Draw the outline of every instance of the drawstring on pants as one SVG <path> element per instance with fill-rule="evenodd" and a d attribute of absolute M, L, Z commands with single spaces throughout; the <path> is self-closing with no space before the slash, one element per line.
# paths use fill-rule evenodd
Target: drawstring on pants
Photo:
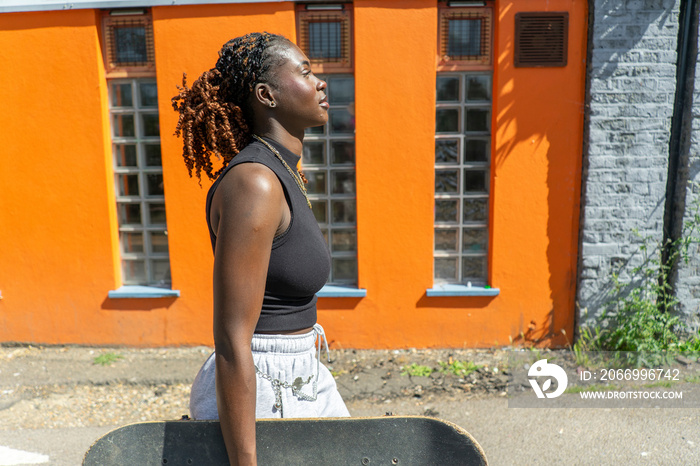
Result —
<path fill-rule="evenodd" d="M 255 372 L 262 378 L 270 382 L 275 396 L 275 401 L 274 408 L 280 412 L 280 416 L 284 418 L 282 398 L 282 388 L 286 389 L 291 388 L 294 396 L 301 400 L 312 401 L 316 401 L 318 393 L 318 380 L 320 372 L 320 362 L 322 345 L 325 345 L 326 355 L 329 363 L 330 361 L 329 348 L 325 332 L 322 326 L 318 323 L 313 326 L 314 339 L 317 350 L 317 367 L 316 374 L 311 374 L 305 381 L 302 377 L 298 377 L 291 383 L 274 378 L 268 374 L 262 372 L 255 364 Z M 302 392 L 301 389 L 313 380 L 311 395 Z"/>
<path fill-rule="evenodd" d="M 322 342 L 325 346 L 327 360 L 330 364 L 330 360 L 329 349 L 328 344 L 324 329 L 319 323 L 314 325 L 313 330 L 316 335 L 316 342 L 318 350 L 317 356 L 317 360 L 320 365 L 321 347 Z"/>

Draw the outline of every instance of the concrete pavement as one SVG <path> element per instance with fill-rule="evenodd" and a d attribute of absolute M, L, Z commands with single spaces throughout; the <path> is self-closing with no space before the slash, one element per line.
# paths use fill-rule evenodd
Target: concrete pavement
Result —
<path fill-rule="evenodd" d="M 401 396 L 383 401 L 357 399 L 347 402 L 353 416 L 380 416 L 388 412 L 404 415 L 432 415 L 456 423 L 468 431 L 479 441 L 493 465 L 685 465 L 700 464 L 700 409 L 691 408 L 671 409 L 638 408 L 634 409 L 606 409 L 570 408 L 518 409 L 508 408 L 507 398 L 499 395 L 475 398 L 429 394 L 423 397 Z M 92 442 L 117 425 L 63 426 L 55 421 L 52 428 L 26 428 L 12 423 L 14 416 L 31 414 L 39 417 L 46 416 L 42 406 L 65 410 L 59 416 L 67 419 L 80 415 L 75 408 L 77 401 L 71 397 L 82 386 L 98 385 L 102 391 L 117 391 L 112 395 L 119 397 L 125 383 L 151 387 L 190 383 L 209 348 L 197 348 L 145 350 L 68 348 L 48 350 L 0 348 L 0 417 L 6 425 L 0 425 L 0 451 L 0 466 L 24 464 L 78 465 Z M 96 355 L 113 351 L 122 355 L 121 362 L 111 366 L 101 366 L 91 363 Z M 39 455 L 25 457 L 39 462 L 19 463 L 9 457 L 7 448 Z M 13 397 L 37 396 L 31 404 Z M 419 364 L 426 353 L 417 353 L 411 361 Z M 165 418 L 175 419 L 182 412 L 179 407 Z M 23 391 L 17 387 L 42 387 L 44 390 Z M 134 403 L 125 396 L 124 403 Z M 52 391 L 49 387 L 62 387 Z M 181 392 L 173 392 L 180 398 Z"/>
<path fill-rule="evenodd" d="M 426 407 L 438 412 L 437 417 L 452 421 L 465 428 L 481 443 L 492 465 L 700 465 L 700 409 L 665 410 L 643 409 L 508 409 L 506 400 L 498 398 L 464 401 L 434 400 L 420 405 L 409 399 L 395 400 L 380 406 L 366 401 L 350 402 L 351 414 L 358 416 L 379 415 L 390 409 L 396 414 L 423 414 Z M 83 455 L 92 442 L 115 426 L 0 431 L 0 445 L 45 455 L 50 458 L 49 464 L 59 466 L 72 466 L 79 465 Z"/>

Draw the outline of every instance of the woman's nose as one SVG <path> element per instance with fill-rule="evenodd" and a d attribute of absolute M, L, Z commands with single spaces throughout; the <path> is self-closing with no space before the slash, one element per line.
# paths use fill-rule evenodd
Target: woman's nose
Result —
<path fill-rule="evenodd" d="M 323 80 L 319 79 L 317 85 L 317 90 L 322 90 L 327 88 L 327 83 Z"/>

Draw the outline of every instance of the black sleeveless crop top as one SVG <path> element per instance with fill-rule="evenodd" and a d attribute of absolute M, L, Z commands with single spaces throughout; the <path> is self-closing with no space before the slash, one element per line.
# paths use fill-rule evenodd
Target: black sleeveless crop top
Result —
<path fill-rule="evenodd" d="M 290 224 L 285 232 L 275 237 L 273 241 L 261 313 L 255 331 L 275 332 L 296 330 L 314 326 L 317 317 L 316 306 L 317 298 L 315 294 L 325 285 L 330 272 L 330 252 L 314 216 L 297 184 L 279 159 L 261 142 L 254 140 L 234 157 L 209 190 L 206 205 L 206 217 L 213 249 L 216 247 L 216 236 L 211 226 L 210 213 L 213 195 L 223 177 L 235 166 L 241 163 L 260 163 L 271 169 L 281 182 L 291 214 Z M 273 140 L 265 138 L 267 142 L 277 149 L 291 169 L 296 170 L 300 157 Z"/>

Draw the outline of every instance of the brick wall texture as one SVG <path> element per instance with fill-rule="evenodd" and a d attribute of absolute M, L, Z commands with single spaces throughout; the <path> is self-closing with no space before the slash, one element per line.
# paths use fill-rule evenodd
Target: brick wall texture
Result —
<path fill-rule="evenodd" d="M 644 237 L 660 244 L 662 237 L 671 123 L 676 83 L 676 66 L 680 0 L 590 0 L 594 10 L 590 73 L 588 150 L 584 162 L 584 189 L 582 207 L 580 270 L 578 298 L 580 324 L 595 324 L 610 298 L 613 285 L 613 272 L 618 271 L 621 282 L 635 282 L 634 268 L 644 264 L 644 255 L 640 248 Z M 696 300 L 700 299 L 700 276 L 697 262 L 692 271 L 683 271 L 684 280 L 694 283 Z M 700 160 L 697 155 L 700 144 L 696 137 L 694 146 L 695 160 L 695 176 L 699 178 Z"/>
<path fill-rule="evenodd" d="M 700 84 L 700 55 L 699 53 L 695 73 L 695 88 L 693 94 L 692 117 L 692 127 L 689 152 L 689 171 L 688 175 L 689 181 L 686 192 L 684 224 L 697 224 L 697 220 L 693 217 L 700 215 Z M 679 266 L 676 284 L 676 295 L 681 302 L 680 309 L 683 315 L 683 319 L 691 331 L 697 331 L 700 326 L 700 244 L 691 244 L 689 251 L 687 264 L 683 260 Z M 700 236 L 700 232 L 697 227 L 692 231 L 687 228 L 688 234 L 696 237 Z M 696 50 L 700 50 L 700 41 Z"/>

